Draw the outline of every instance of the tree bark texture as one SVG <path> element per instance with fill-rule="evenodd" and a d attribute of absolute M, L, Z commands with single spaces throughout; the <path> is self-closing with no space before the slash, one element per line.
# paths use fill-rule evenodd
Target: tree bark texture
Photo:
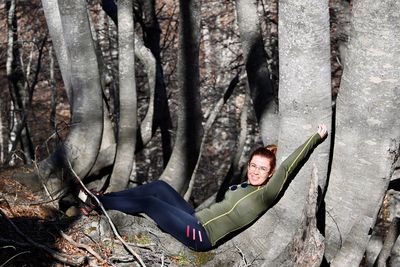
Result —
<path fill-rule="evenodd" d="M 64 87 L 70 100 L 71 100 L 71 79 L 70 60 L 68 53 L 64 32 L 62 24 L 60 11 L 58 1 L 56 0 L 42 0 L 42 5 L 45 16 L 46 17 L 47 25 L 51 38 L 57 59 L 61 72 L 64 84 Z"/>
<path fill-rule="evenodd" d="M 393 173 L 395 158 L 399 156 L 400 130 L 400 123 L 398 116 L 400 109 L 400 30 L 398 26 L 400 22 L 399 8 L 400 2 L 394 0 L 380 1 L 354 1 L 350 36 L 340 90 L 337 99 L 337 122 L 332 169 L 328 190 L 326 196 L 326 235 L 327 243 L 326 258 L 335 266 L 358 266 L 362 258 L 370 237 L 369 232 L 374 225 L 387 187 Z"/>
<path fill-rule="evenodd" d="M 179 25 L 179 38 L 178 61 L 177 71 L 178 85 L 178 101 L 180 105 L 178 112 L 178 123 L 173 151 L 170 159 L 161 177 L 170 184 L 179 192 L 184 192 L 189 184 L 190 178 L 198 157 L 202 133 L 202 128 L 201 124 L 202 120 L 200 105 L 199 80 L 199 53 L 200 31 L 200 2 L 192 0 L 180 0 Z"/>
<path fill-rule="evenodd" d="M 118 0 L 118 23 L 119 67 L 119 82 L 120 88 L 119 92 L 120 100 L 120 116 L 118 124 L 117 145 L 117 149 L 109 190 L 110 192 L 122 190 L 128 187 L 129 180 L 132 169 L 134 158 L 136 140 L 137 126 L 137 99 L 135 77 L 135 66 L 134 51 L 135 47 L 134 38 L 134 29 L 133 4 L 131 0 Z"/>
<path fill-rule="evenodd" d="M 280 78 L 279 101 L 280 123 L 278 151 L 278 162 L 285 158 L 310 135 L 317 130 L 317 122 L 331 123 L 331 95 L 329 25 L 328 1 L 315 1 L 309 2 L 288 0 L 279 2 L 279 36 Z M 291 259 L 288 248 L 291 244 L 301 223 L 301 218 L 306 206 L 306 199 L 308 192 L 308 177 L 310 177 L 312 164 L 315 163 L 320 175 L 318 185 L 324 189 L 327 174 L 329 151 L 329 140 L 319 146 L 305 165 L 299 172 L 280 201 L 251 227 L 239 236 L 238 240 L 242 241 L 242 249 L 250 248 L 248 252 L 253 258 L 262 257 L 267 266 L 279 266 L 283 264 L 282 259 Z"/>
<path fill-rule="evenodd" d="M 97 156 L 101 141 L 103 125 L 102 95 L 96 55 L 93 44 L 86 8 L 86 1 L 81 0 L 79 1 L 59 1 L 59 7 L 61 12 L 62 32 L 68 51 L 69 61 L 59 61 L 59 64 L 70 64 L 62 67 L 68 69 L 67 73 L 71 73 L 70 80 L 71 84 L 70 103 L 72 112 L 71 125 L 68 135 L 61 146 L 49 157 L 40 163 L 39 167 L 40 175 L 46 178 L 54 171 L 64 167 L 69 167 L 69 162 L 79 177 L 84 178 L 91 168 Z M 63 56 L 58 54 L 60 51 L 56 49 L 57 57 Z"/>
<path fill-rule="evenodd" d="M 156 81 L 157 77 L 156 76 L 157 63 L 155 57 L 148 48 L 144 46 L 142 42 L 136 37 L 134 45 L 135 47 L 135 53 L 138 58 L 143 64 L 146 70 L 146 74 L 148 79 L 148 96 L 149 94 L 148 106 L 146 114 L 144 118 L 140 124 L 140 134 L 141 142 L 143 146 L 149 142 L 153 136 L 155 129 L 155 101 Z"/>
<path fill-rule="evenodd" d="M 264 144 L 273 144 L 278 142 L 278 109 L 277 96 L 273 88 L 267 64 L 267 55 L 264 49 L 264 45 L 261 33 L 259 18 L 257 12 L 257 1 L 240 0 L 236 0 L 236 7 L 238 23 L 240 31 L 240 36 L 244 60 L 246 67 L 248 81 L 255 114 L 260 127 L 261 136 Z"/>
<path fill-rule="evenodd" d="M 24 68 L 20 51 L 20 45 L 18 42 L 18 37 L 17 30 L 18 26 L 16 14 L 16 1 L 10 1 L 6 3 L 7 15 L 7 24 L 8 28 L 7 35 L 7 53 L 6 70 L 8 81 L 8 86 L 11 98 L 13 110 L 12 108 L 10 131 L 10 139 L 9 150 L 11 158 L 9 156 L 7 160 L 10 164 L 14 164 L 15 151 L 16 151 L 20 143 L 20 149 L 24 154 L 24 162 L 30 164 L 33 156 L 33 152 L 32 143 L 29 134 L 29 127 L 27 118 L 29 114 L 30 99 L 28 90 L 27 81 L 28 77 L 24 72 Z M 26 69 L 30 70 L 31 59 Z"/>
<path fill-rule="evenodd" d="M 144 43 L 151 51 L 156 60 L 155 89 L 155 99 L 154 97 L 155 104 L 152 128 L 152 136 L 157 127 L 159 127 L 161 132 L 164 167 L 166 165 L 171 155 L 172 148 L 171 141 L 171 136 L 170 132 L 172 127 L 171 117 L 168 102 L 165 82 L 164 81 L 164 73 L 161 58 L 160 37 L 161 31 L 156 12 L 156 4 L 155 0 L 140 0 L 143 10 L 143 17 Z"/>

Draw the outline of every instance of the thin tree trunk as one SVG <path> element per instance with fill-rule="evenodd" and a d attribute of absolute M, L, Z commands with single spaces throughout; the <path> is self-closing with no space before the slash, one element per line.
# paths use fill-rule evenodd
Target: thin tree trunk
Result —
<path fill-rule="evenodd" d="M 50 126 L 53 130 L 56 135 L 57 131 L 56 113 L 57 101 L 57 92 L 56 83 L 54 75 L 54 59 L 55 57 L 53 52 L 52 45 L 49 49 L 49 56 L 50 60 L 49 67 L 50 78 L 49 76 L 50 82 L 49 80 L 50 86 L 51 95 L 50 114 Z"/>
<path fill-rule="evenodd" d="M 160 34 L 161 32 L 156 13 L 154 0 L 140 0 L 142 7 L 143 5 L 144 20 L 144 24 L 143 28 L 144 32 L 144 45 L 149 48 L 153 54 L 156 60 L 155 94 L 155 113 L 155 117 L 151 118 L 155 121 L 152 128 L 152 135 L 158 126 L 160 128 L 162 144 L 164 166 L 166 165 L 171 155 L 172 148 L 170 131 L 172 128 L 171 116 L 169 110 L 166 89 L 164 78 L 163 68 L 161 64 Z"/>
<path fill-rule="evenodd" d="M 28 107 L 29 99 L 27 88 L 22 82 L 28 78 L 23 71 L 22 61 L 20 58 L 20 53 L 19 48 L 16 42 L 17 38 L 17 22 L 15 14 L 16 3 L 14 0 L 7 3 L 8 17 L 7 16 L 8 33 L 8 44 L 7 55 L 6 70 L 13 109 L 12 108 L 13 114 L 12 113 L 13 122 L 12 127 L 10 130 L 10 141 L 9 150 L 11 157 L 14 157 L 18 144 L 20 144 L 20 149 L 25 155 L 24 159 L 25 163 L 30 163 L 33 155 L 32 143 L 31 143 L 27 126 Z M 7 159 L 7 161 L 11 160 L 11 164 L 15 164 L 13 159 Z M 30 64 L 28 64 L 28 72 L 30 68 Z"/>
<path fill-rule="evenodd" d="M 268 69 L 267 56 L 264 47 L 257 11 L 257 1 L 240 0 L 236 0 L 236 8 L 241 41 L 244 60 L 246 67 L 248 81 L 256 117 L 259 124 L 262 138 L 264 144 L 278 143 L 278 114 L 277 95 L 273 87 Z"/>
<path fill-rule="evenodd" d="M 237 85 L 239 81 L 239 72 L 231 82 L 224 94 L 222 98 L 218 101 L 210 114 L 205 124 L 204 128 L 204 132 L 201 143 L 199 155 L 193 172 L 189 184 L 188 189 L 184 195 L 184 199 L 188 201 L 190 199 L 196 178 L 198 167 L 201 161 L 201 157 L 204 150 L 208 133 L 211 128 L 217 117 L 220 113 L 224 105 L 228 100 L 232 94 L 234 89 Z"/>
<path fill-rule="evenodd" d="M 6 155 L 6 140 L 5 135 L 6 137 L 6 131 L 7 127 L 4 119 L 5 113 L 5 101 L 0 96 L 0 165 L 3 165 Z"/>
<path fill-rule="evenodd" d="M 118 23 L 120 26 L 118 32 L 119 58 L 119 82 L 120 88 L 119 92 L 120 100 L 120 116 L 118 124 L 117 147 L 117 151 L 109 188 L 107 189 L 111 192 L 121 190 L 127 188 L 132 169 L 134 158 L 136 140 L 137 126 L 137 102 L 135 78 L 135 66 L 134 51 L 135 47 L 134 38 L 134 28 L 133 5 L 132 0 L 118 0 Z"/>
<path fill-rule="evenodd" d="M 172 185 L 178 192 L 182 192 L 186 191 L 192 173 L 196 163 L 201 142 L 202 130 L 201 124 L 202 120 L 200 104 L 199 83 L 199 53 L 200 31 L 200 2 L 193 0 L 181 0 L 180 3 L 178 64 L 178 102 L 180 106 L 178 113 L 178 125 L 174 147 L 171 157 L 164 171 L 160 177 Z"/>
<path fill-rule="evenodd" d="M 246 168 L 244 168 L 239 165 L 240 159 L 243 153 L 247 135 L 248 133 L 248 126 L 247 122 L 250 105 L 250 91 L 247 85 L 245 95 L 244 102 L 240 116 L 240 132 L 239 137 L 237 141 L 237 147 L 235 150 L 235 152 L 231 158 L 231 162 L 228 171 L 225 176 L 219 188 L 215 199 L 218 202 L 223 200 L 224 196 L 230 185 L 240 183 L 242 178 L 243 172 Z"/>
<path fill-rule="evenodd" d="M 145 117 L 140 124 L 140 143 L 144 146 L 150 141 L 152 137 L 155 132 L 155 111 L 154 113 L 155 105 L 155 101 L 156 79 L 156 60 L 150 50 L 144 46 L 142 42 L 136 37 L 135 40 L 135 53 L 140 61 L 142 62 L 145 67 L 148 80 L 149 101 L 147 111 Z"/>
<path fill-rule="evenodd" d="M 64 84 L 65 89 L 68 97 L 71 102 L 71 80 L 70 59 L 68 53 L 67 46 L 62 25 L 60 11 L 59 7 L 58 0 L 42 0 L 42 5 L 44 13 L 46 18 L 47 24 L 57 59 L 61 72 Z"/>

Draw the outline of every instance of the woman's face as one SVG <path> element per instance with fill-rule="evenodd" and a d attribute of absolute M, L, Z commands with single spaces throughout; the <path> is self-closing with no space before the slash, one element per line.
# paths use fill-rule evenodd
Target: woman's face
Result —
<path fill-rule="evenodd" d="M 264 184 L 272 175 L 273 171 L 271 168 L 270 160 L 268 158 L 258 155 L 254 155 L 249 164 L 248 165 L 247 173 L 248 181 L 250 184 L 256 186 Z"/>

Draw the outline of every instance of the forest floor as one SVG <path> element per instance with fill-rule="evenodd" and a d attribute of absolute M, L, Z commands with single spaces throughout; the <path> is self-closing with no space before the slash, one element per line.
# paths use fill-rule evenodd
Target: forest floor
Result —
<path fill-rule="evenodd" d="M 86 230 L 93 226 L 87 226 L 92 222 L 98 220 L 98 216 L 90 218 L 78 215 L 69 217 L 59 210 L 53 202 L 46 200 L 46 196 L 41 196 L 33 192 L 25 186 L 20 184 L 12 178 L 15 173 L 30 172 L 29 168 L 20 167 L 14 168 L 0 169 L 0 267 L 21 266 L 31 267 L 46 266 L 60 267 L 65 266 L 71 266 L 75 264 L 65 264 L 68 260 L 77 262 L 82 261 L 81 266 L 116 266 L 109 260 L 116 252 L 105 243 L 96 241 L 90 238 Z M 211 255 L 203 255 L 199 254 L 194 257 L 192 261 L 184 259 L 181 255 L 169 255 L 163 264 L 167 266 L 201 266 L 198 262 Z M 384 235 L 388 228 L 389 204 L 386 198 L 374 231 L 381 231 L 380 235 Z M 157 253 L 147 250 L 145 258 L 149 262 L 156 258 L 160 259 L 160 247 L 156 247 Z M 101 259 L 96 259 L 92 253 L 88 251 L 88 248 L 93 250 Z M 125 240 L 133 239 L 127 236 L 122 235 Z M 79 241 L 84 239 L 89 241 L 83 244 Z M 55 259 L 62 256 L 62 260 Z M 159 267 L 161 262 L 157 261 Z"/>
<path fill-rule="evenodd" d="M 32 192 L 32 190 L 13 179 L 16 174 L 31 172 L 30 168 L 20 167 L 18 168 L 0 168 L 0 267 L 21 266 L 31 267 L 48 266 L 60 267 L 65 266 L 139 266 L 133 256 L 123 247 L 121 242 L 116 238 L 106 217 L 93 212 L 88 217 L 80 215 L 79 210 L 76 209 L 75 216 L 68 216 L 58 209 L 56 202 L 49 201 L 47 196 Z M 148 266 L 200 266 L 214 258 L 215 252 L 195 252 L 186 248 L 180 243 L 167 234 L 159 230 L 157 226 L 150 220 L 144 217 L 126 215 L 120 212 L 106 211 L 122 238 L 141 259 Z"/>
<path fill-rule="evenodd" d="M 0 266 L 64 266 L 64 264 L 55 262 L 54 258 L 40 246 L 44 246 L 50 250 L 67 255 L 73 255 L 73 257 L 80 257 L 85 256 L 87 252 L 73 245 L 61 236 L 61 231 L 75 240 L 76 235 L 84 234 L 79 230 L 79 226 L 75 223 L 77 218 L 66 216 L 55 208 L 51 202 L 46 201 L 41 197 L 35 194 L 28 188 L 22 185 L 11 178 L 14 172 L 27 171 L 22 168 L 17 169 L 8 169 L 0 171 L 0 230 L 1 228 L 0 240 Z"/>

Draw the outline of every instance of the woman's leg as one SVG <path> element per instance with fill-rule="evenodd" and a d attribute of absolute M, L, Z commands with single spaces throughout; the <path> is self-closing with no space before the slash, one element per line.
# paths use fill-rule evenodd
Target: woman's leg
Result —
<path fill-rule="evenodd" d="M 106 195 L 98 197 L 103 204 L 104 208 L 118 210 L 128 214 L 145 213 L 156 222 L 161 229 L 170 234 L 185 245 L 195 250 L 200 251 L 209 250 L 212 246 L 208 238 L 205 230 L 193 213 L 189 213 L 153 196 L 136 197 L 128 196 L 114 196 L 110 197 Z"/>
<path fill-rule="evenodd" d="M 190 204 L 185 201 L 180 194 L 173 189 L 170 185 L 163 181 L 159 180 L 153 182 L 128 189 L 116 192 L 112 192 L 104 195 L 110 197 L 128 197 L 132 198 L 139 197 L 144 197 L 153 196 L 182 210 L 188 213 L 193 214 L 195 213 L 194 209 L 190 205 Z"/>

